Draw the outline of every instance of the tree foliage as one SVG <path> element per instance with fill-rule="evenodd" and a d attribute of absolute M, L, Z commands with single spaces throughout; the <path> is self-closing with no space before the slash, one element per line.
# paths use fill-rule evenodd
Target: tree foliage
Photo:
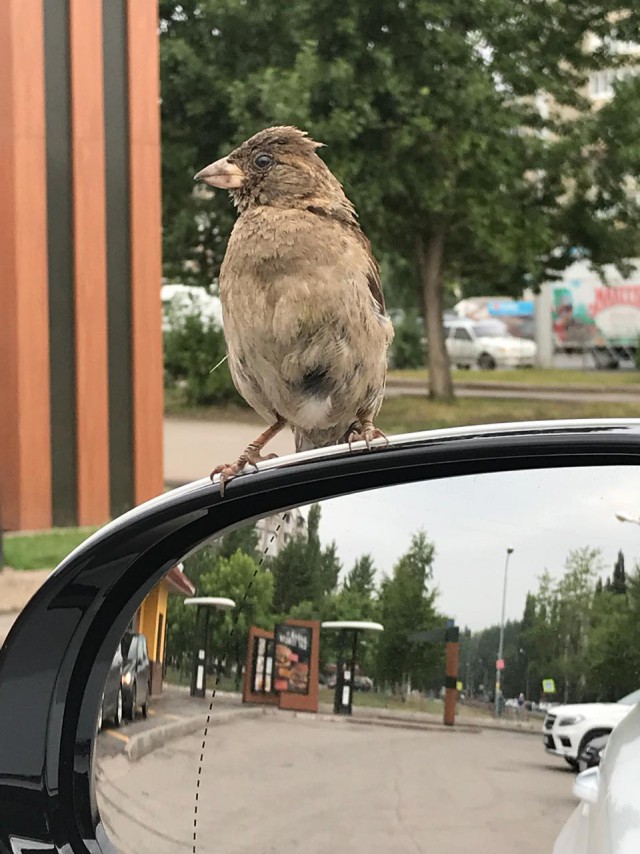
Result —
<path fill-rule="evenodd" d="M 306 533 L 298 533 L 288 541 L 276 557 L 270 560 L 268 564 L 274 579 L 274 606 L 277 612 L 286 613 L 301 602 L 308 601 L 317 605 L 324 596 L 334 590 L 338 582 L 341 565 L 336 552 L 335 544 L 331 543 L 323 548 L 320 541 L 319 529 L 321 509 L 319 504 L 314 504 L 309 510 Z"/>
<path fill-rule="evenodd" d="M 640 84 L 633 80 L 618 83 L 615 101 L 594 115 L 584 94 L 590 71 L 622 64 L 613 40 L 637 39 L 640 10 L 627 2 L 584 0 L 580 4 L 501 0 L 329 0 L 321 5 L 304 0 L 246 2 L 242 0 L 164 0 L 160 2 L 165 253 L 168 274 L 211 282 L 216 276 L 233 219 L 226 194 L 193 194 L 189 178 L 196 170 L 267 124 L 297 124 L 328 145 L 325 159 L 345 185 L 381 258 L 399 256 L 411 271 L 415 289 L 412 302 L 426 317 L 432 394 L 451 395 L 450 374 L 443 341 L 441 320 L 445 283 L 485 282 L 495 291 L 516 293 L 568 265 L 581 252 L 595 263 L 620 263 L 638 253 L 638 207 L 636 194 L 629 191 L 640 170 L 639 118 Z M 591 35 L 600 39 L 595 50 L 584 49 Z M 400 269 L 393 261 L 385 269 Z"/>
<path fill-rule="evenodd" d="M 437 614 L 435 604 L 437 589 L 433 583 L 433 565 L 436 547 L 428 539 L 424 531 L 420 531 L 412 537 L 410 548 L 398 561 L 394 567 L 392 575 L 383 580 L 380 591 L 380 616 L 384 629 L 378 648 L 377 672 L 380 680 L 395 689 L 405 688 L 409 683 L 420 690 L 431 686 L 431 681 L 437 672 L 440 685 L 443 668 L 441 644 L 412 643 L 409 639 L 410 632 L 432 628 L 445 621 Z"/>

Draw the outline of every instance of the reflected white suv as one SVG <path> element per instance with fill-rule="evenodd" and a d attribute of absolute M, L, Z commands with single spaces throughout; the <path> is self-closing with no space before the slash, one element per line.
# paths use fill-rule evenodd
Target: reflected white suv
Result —
<path fill-rule="evenodd" d="M 533 367 L 536 357 L 536 343 L 510 335 L 504 323 L 496 318 L 478 321 L 462 320 L 445 322 L 446 346 L 450 361 L 458 367 L 472 367 L 476 365 L 482 369 L 525 367 Z"/>
<path fill-rule="evenodd" d="M 591 740 L 611 732 L 617 724 L 627 716 L 635 704 L 640 701 L 640 689 L 622 698 L 617 703 L 590 703 L 554 706 L 548 711 L 543 724 L 543 742 L 547 752 L 563 757 L 577 771 L 579 755 Z"/>
<path fill-rule="evenodd" d="M 636 854 L 640 849 L 640 782 L 638 772 L 640 765 L 640 703 L 634 707 L 628 706 L 630 712 L 614 730 L 606 746 L 603 758 L 599 766 L 588 769 L 577 775 L 573 790 L 580 802 L 566 823 L 556 840 L 552 854 Z M 640 690 L 629 696 L 640 701 Z"/>

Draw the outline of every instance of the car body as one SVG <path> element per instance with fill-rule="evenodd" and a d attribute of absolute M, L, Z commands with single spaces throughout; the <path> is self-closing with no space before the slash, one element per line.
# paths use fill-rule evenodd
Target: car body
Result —
<path fill-rule="evenodd" d="M 145 635 L 126 631 L 121 642 L 122 656 L 122 690 L 125 714 L 131 720 L 135 719 L 138 707 L 141 708 L 143 717 L 147 718 L 150 689 L 150 664 Z"/>
<path fill-rule="evenodd" d="M 349 497 L 383 487 L 494 473 L 582 466 L 592 471 L 609 464 L 613 456 L 618 466 L 640 467 L 640 419 L 601 421 L 559 421 L 471 426 L 394 437 L 370 450 L 363 444 L 334 446 L 262 462 L 256 470 L 233 479 L 222 497 L 219 483 L 206 478 L 158 496 L 107 524 L 71 553 L 46 580 L 16 620 L 0 652 L 0 850 L 107 854 L 115 850 L 96 798 L 96 723 L 114 650 L 146 596 L 185 555 L 222 532 L 290 508 L 338 497 Z M 637 779 L 640 756 L 635 751 L 632 777 L 623 751 L 612 750 L 614 739 L 630 718 L 625 719 L 613 733 L 601 767 L 612 771 L 611 781 L 623 806 L 635 797 L 635 818 L 640 808 L 640 792 L 628 783 Z M 601 814 L 604 823 L 618 819 L 612 811 Z M 615 777 L 613 761 L 620 761 L 623 774 Z M 592 849 L 599 854 L 608 854 L 611 848 Z M 224 775 L 224 763 L 214 763 Z M 625 774 L 628 793 L 623 801 Z M 636 740 L 640 746 L 640 725 Z"/>
<path fill-rule="evenodd" d="M 564 758 L 574 769 L 578 769 L 578 757 L 590 741 L 611 732 L 629 713 L 633 707 L 640 699 L 640 689 L 622 698 L 617 703 L 587 703 L 555 706 L 548 711 L 543 722 L 543 743 L 547 752 Z"/>
<path fill-rule="evenodd" d="M 106 679 L 98 721 L 98 730 L 101 730 L 105 721 L 109 720 L 117 727 L 121 726 L 123 718 L 123 694 L 122 685 L 123 659 L 121 646 L 119 643 Z"/>
<path fill-rule="evenodd" d="M 630 709 L 629 713 L 612 732 L 599 765 L 585 770 L 576 776 L 573 792 L 580 802 L 565 824 L 557 838 L 553 850 L 553 854 L 636 854 L 640 849 L 640 765 L 640 703 Z"/>
<path fill-rule="evenodd" d="M 465 320 L 447 321 L 445 325 L 447 351 L 451 362 L 458 367 L 480 367 L 481 369 L 531 367 L 535 364 L 537 349 L 534 342 L 510 335 L 505 324 L 497 318 L 479 321 Z"/>

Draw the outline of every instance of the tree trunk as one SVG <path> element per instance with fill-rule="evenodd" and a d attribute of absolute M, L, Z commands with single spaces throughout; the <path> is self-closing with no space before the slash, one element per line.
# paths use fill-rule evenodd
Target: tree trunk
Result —
<path fill-rule="evenodd" d="M 425 307 L 425 327 L 428 343 L 429 390 L 431 399 L 453 400 L 454 396 L 450 365 L 446 349 L 443 324 L 444 296 L 442 273 L 444 242 L 444 232 L 436 232 L 425 241 L 419 236 L 416 248 L 417 252 L 423 303 Z"/>

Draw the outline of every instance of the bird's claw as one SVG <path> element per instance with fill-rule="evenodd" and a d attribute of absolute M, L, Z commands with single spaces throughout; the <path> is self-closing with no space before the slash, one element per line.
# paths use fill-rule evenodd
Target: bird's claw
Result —
<path fill-rule="evenodd" d="M 371 450 L 371 443 L 376 439 L 382 438 L 388 446 L 389 441 L 387 436 L 370 422 L 364 422 L 360 431 L 354 429 L 349 433 L 347 440 L 351 451 L 352 449 L 352 443 L 358 441 L 364 441 L 368 449 Z"/>
<path fill-rule="evenodd" d="M 220 494 L 224 498 L 226 483 L 242 472 L 246 465 L 251 465 L 256 471 L 258 467 L 256 463 L 276 458 L 278 455 L 273 453 L 264 456 L 260 454 L 259 450 L 250 446 L 234 464 L 221 464 L 214 468 L 210 475 L 212 481 L 217 474 L 220 478 Z"/>
<path fill-rule="evenodd" d="M 271 459 L 275 459 L 279 456 L 274 453 L 263 455 L 260 453 L 260 449 L 250 445 L 240 459 L 244 459 L 244 462 L 252 466 L 257 470 L 257 463 L 266 461 Z"/>
<path fill-rule="evenodd" d="M 221 497 L 224 497 L 226 483 L 232 479 L 241 472 L 245 465 L 245 461 L 238 460 L 235 464 L 222 464 L 213 469 L 210 475 L 212 482 L 217 474 L 220 478 L 220 493 Z"/>

